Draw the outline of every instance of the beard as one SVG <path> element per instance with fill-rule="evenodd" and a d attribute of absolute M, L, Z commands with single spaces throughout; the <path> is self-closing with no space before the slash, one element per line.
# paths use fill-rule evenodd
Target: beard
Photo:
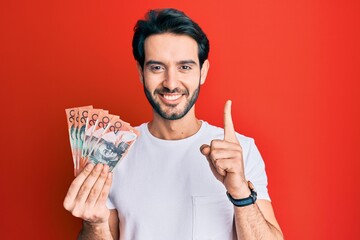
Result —
<path fill-rule="evenodd" d="M 144 90 L 146 96 L 148 100 L 152 107 L 155 111 L 158 114 L 163 118 L 167 120 L 177 120 L 183 118 L 189 111 L 193 106 L 197 100 L 200 90 L 200 81 L 199 79 L 199 84 L 197 88 L 193 93 L 189 100 L 187 97 L 187 101 L 184 108 L 182 110 L 175 112 L 168 113 L 162 109 L 160 103 L 155 101 L 155 100 L 152 94 L 147 88 L 144 80 L 143 82 Z M 160 94 L 169 93 L 178 93 L 183 94 L 188 97 L 189 97 L 189 91 L 187 90 L 182 90 L 178 88 L 171 90 L 165 87 L 161 87 L 163 88 L 158 88 L 154 90 L 154 95 L 157 94 L 162 93 Z M 165 106 L 167 106 L 174 109 L 176 108 L 177 104 L 168 104 Z"/>

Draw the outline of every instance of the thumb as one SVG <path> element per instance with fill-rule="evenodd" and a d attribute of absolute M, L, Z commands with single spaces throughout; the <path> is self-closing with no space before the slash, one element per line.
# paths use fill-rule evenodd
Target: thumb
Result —
<path fill-rule="evenodd" d="M 205 156 L 209 164 L 210 168 L 212 172 L 216 178 L 217 179 L 221 182 L 225 181 L 224 180 L 223 178 L 226 174 L 225 171 L 219 168 L 220 169 L 216 169 L 214 165 L 209 157 L 211 149 L 209 145 L 205 144 L 203 144 L 200 148 L 201 153 Z"/>
<path fill-rule="evenodd" d="M 208 156 L 210 153 L 210 146 L 206 144 L 204 144 L 200 147 L 200 151 L 204 156 L 208 157 Z"/>

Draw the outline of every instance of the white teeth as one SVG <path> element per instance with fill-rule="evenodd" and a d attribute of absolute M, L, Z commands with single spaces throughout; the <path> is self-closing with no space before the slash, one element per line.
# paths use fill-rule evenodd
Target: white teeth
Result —
<path fill-rule="evenodd" d="M 165 99 L 172 101 L 177 99 L 181 97 L 181 95 L 179 94 L 177 95 L 163 95 Z"/>

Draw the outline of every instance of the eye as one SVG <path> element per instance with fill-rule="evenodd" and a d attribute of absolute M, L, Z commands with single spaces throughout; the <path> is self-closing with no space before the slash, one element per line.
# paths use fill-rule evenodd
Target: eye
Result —
<path fill-rule="evenodd" d="M 151 65 L 150 68 L 151 71 L 154 72 L 160 72 L 164 70 L 164 67 L 160 65 Z"/>
<path fill-rule="evenodd" d="M 187 71 L 193 69 L 189 66 L 187 65 L 184 65 L 180 66 L 181 71 L 182 70 L 186 70 Z"/>

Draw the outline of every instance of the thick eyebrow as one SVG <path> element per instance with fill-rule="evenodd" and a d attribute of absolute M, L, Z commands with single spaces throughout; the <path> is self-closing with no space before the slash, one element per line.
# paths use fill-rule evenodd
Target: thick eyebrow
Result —
<path fill-rule="evenodd" d="M 150 60 L 146 62 L 145 65 L 146 66 L 153 64 L 162 65 L 163 65 L 165 64 L 159 61 L 151 60 Z"/>
<path fill-rule="evenodd" d="M 197 63 L 193 60 L 183 60 L 181 61 L 180 61 L 176 64 L 180 65 L 187 64 L 197 65 Z"/>
<path fill-rule="evenodd" d="M 176 63 L 179 65 L 188 64 L 197 65 L 197 63 L 193 60 L 183 60 Z M 152 64 L 162 65 L 166 65 L 162 62 L 153 60 L 150 60 L 146 62 L 145 65 L 146 66 L 148 66 Z"/>

